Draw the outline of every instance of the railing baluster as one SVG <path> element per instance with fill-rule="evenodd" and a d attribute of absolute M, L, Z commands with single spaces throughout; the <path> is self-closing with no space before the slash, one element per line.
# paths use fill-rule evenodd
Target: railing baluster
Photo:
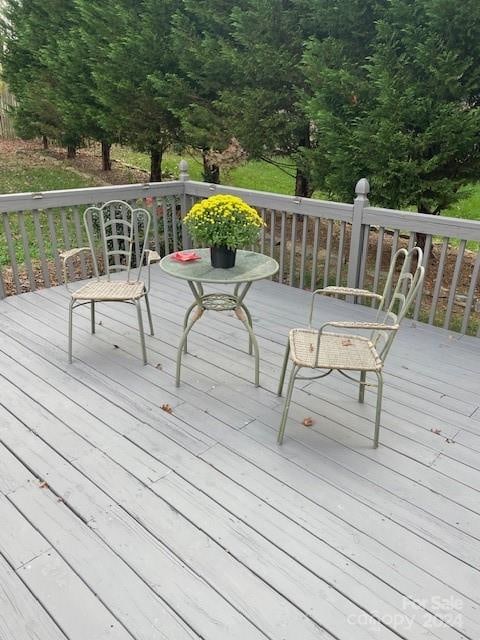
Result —
<path fill-rule="evenodd" d="M 363 288 L 364 284 L 367 262 L 369 245 L 369 241 L 370 227 L 367 225 L 365 225 L 363 231 L 362 250 L 362 254 L 360 264 L 359 284 L 359 288 Z"/>
<path fill-rule="evenodd" d="M 5 298 L 6 296 L 6 289 L 4 280 L 3 275 L 3 265 L 0 264 L 0 300 Z"/>
<path fill-rule="evenodd" d="M 170 247 L 169 226 L 168 222 L 169 218 L 168 201 L 167 203 L 166 198 L 162 197 L 161 199 L 161 203 L 163 214 L 163 223 L 164 243 L 165 255 L 171 254 Z"/>
<path fill-rule="evenodd" d="M 275 211 L 271 209 L 270 214 L 270 257 L 274 257 L 275 237 Z"/>
<path fill-rule="evenodd" d="M 375 262 L 374 280 L 373 281 L 372 291 L 377 294 L 379 284 L 382 262 L 383 247 L 385 227 L 379 227 L 377 237 L 377 246 Z M 377 302 L 373 298 L 370 306 L 375 307 Z"/>
<path fill-rule="evenodd" d="M 345 239 L 346 223 L 341 221 L 340 225 L 338 251 L 337 261 L 335 286 L 341 286 L 342 282 L 343 254 L 344 252 Z"/>
<path fill-rule="evenodd" d="M 422 264 L 425 270 L 425 277 L 428 269 L 430 255 L 432 244 L 432 237 L 429 233 L 426 238 Z M 424 278 L 420 286 L 416 299 L 414 312 L 413 316 L 414 320 L 418 320 L 420 312 L 426 278 Z"/>
<path fill-rule="evenodd" d="M 22 240 L 22 244 L 24 253 L 24 261 L 27 272 L 30 288 L 31 291 L 35 291 L 36 287 L 35 277 L 32 265 L 29 246 L 29 240 L 25 225 L 25 215 L 22 211 L 17 214 L 18 219 L 19 227 Z"/>
<path fill-rule="evenodd" d="M 68 222 L 65 210 L 63 207 L 61 210 L 61 221 L 63 234 L 64 244 L 64 248 L 67 250 L 71 249 L 70 232 L 69 233 Z M 74 278 L 74 271 L 72 263 L 72 260 L 68 260 L 68 267 L 69 278 L 72 279 Z"/>
<path fill-rule="evenodd" d="M 400 230 L 396 229 L 393 234 L 392 239 L 391 254 L 391 258 L 392 260 L 398 248 L 399 240 L 399 231 Z"/>
<path fill-rule="evenodd" d="M 331 248 L 332 240 L 333 224 L 333 220 L 328 220 L 327 231 L 326 248 L 325 252 L 324 273 L 324 277 L 323 286 L 326 287 L 328 286 L 329 270 L 330 264 Z"/>
<path fill-rule="evenodd" d="M 40 222 L 40 214 L 38 210 L 34 210 L 32 213 L 35 233 L 35 237 L 38 247 L 40 262 L 44 285 L 46 287 L 50 287 L 50 279 L 49 274 L 48 263 L 46 258 L 45 247 Z"/>
<path fill-rule="evenodd" d="M 155 251 L 160 254 L 159 230 L 158 229 L 158 215 L 157 211 L 158 207 L 158 201 L 156 197 L 153 197 L 152 200 L 151 210 L 152 224 L 152 232 Z"/>
<path fill-rule="evenodd" d="M 61 264 L 61 259 L 60 261 L 57 240 L 57 236 L 55 224 L 52 211 L 50 208 L 47 212 L 47 219 L 49 231 L 49 239 L 52 253 L 55 263 L 55 267 L 57 282 L 58 284 L 62 284 L 63 280 L 63 276 Z"/>
<path fill-rule="evenodd" d="M 407 247 L 407 251 L 409 252 L 414 248 L 415 244 L 416 236 L 415 232 L 412 232 L 410 235 Z M 403 295 L 406 295 L 408 284 L 407 280 L 404 280 L 403 285 L 402 283 L 401 291 Z M 410 258 L 407 264 L 408 264 L 408 268 L 410 268 L 411 260 L 410 262 Z"/>
<path fill-rule="evenodd" d="M 474 264 L 469 287 L 467 295 L 466 302 L 465 310 L 462 323 L 461 332 L 463 334 L 467 333 L 468 325 L 471 313 L 474 296 L 480 272 L 480 252 L 479 252 L 476 259 Z M 480 321 L 479 323 L 479 333 L 480 331 Z"/>
<path fill-rule="evenodd" d="M 289 278 L 289 282 L 290 286 L 295 286 L 296 274 L 296 236 L 297 218 L 297 214 L 292 214 L 291 236 L 290 251 L 290 261 Z"/>
<path fill-rule="evenodd" d="M 21 292 L 21 288 L 19 276 L 19 269 L 17 261 L 15 248 L 15 244 L 13 240 L 9 217 L 9 213 L 4 213 L 2 217 L 3 217 L 3 223 L 8 252 L 10 260 L 10 264 L 12 271 L 12 278 L 15 289 L 17 294 Z"/>
<path fill-rule="evenodd" d="M 307 236 L 308 226 L 310 218 L 304 214 L 302 222 L 302 234 L 301 249 L 300 268 L 300 272 L 299 287 L 304 290 L 305 270 L 306 256 Z"/>
<path fill-rule="evenodd" d="M 448 248 L 449 238 L 444 238 L 443 241 L 440 259 L 435 281 L 435 285 L 431 307 L 429 317 L 429 324 L 433 324 L 434 322 L 441 287 L 446 259 Z"/>
<path fill-rule="evenodd" d="M 314 224 L 314 237 L 312 255 L 311 283 L 311 291 L 314 291 L 316 288 L 317 272 L 318 260 L 319 236 L 319 224 L 320 220 L 316 216 Z"/>
<path fill-rule="evenodd" d="M 280 245 L 279 252 L 279 282 L 283 282 L 284 278 L 285 247 L 286 227 L 286 213 L 282 211 L 280 215 L 281 215 Z"/>
<path fill-rule="evenodd" d="M 260 213 L 263 223 L 264 223 L 261 228 L 260 237 L 260 252 L 265 255 L 265 231 L 266 217 L 266 213 L 264 208 L 261 208 Z"/>
<path fill-rule="evenodd" d="M 451 316 L 454 304 L 456 292 L 457 287 L 462 265 L 466 244 L 466 240 L 462 240 L 458 249 L 457 254 L 457 258 L 455 264 L 454 272 L 452 278 L 446 312 L 443 326 L 446 330 L 449 328 Z"/>
<path fill-rule="evenodd" d="M 168 199 L 172 201 L 171 207 L 172 205 L 172 227 L 173 247 L 173 251 L 178 251 L 178 238 L 177 223 L 176 202 L 174 197 Z"/>
<path fill-rule="evenodd" d="M 84 242 L 82 228 L 79 211 L 76 205 L 73 209 L 73 215 L 75 228 L 75 232 L 77 247 L 79 248 L 84 246 Z M 87 277 L 86 259 L 83 253 L 81 253 L 80 256 L 81 276 L 83 279 Z"/>

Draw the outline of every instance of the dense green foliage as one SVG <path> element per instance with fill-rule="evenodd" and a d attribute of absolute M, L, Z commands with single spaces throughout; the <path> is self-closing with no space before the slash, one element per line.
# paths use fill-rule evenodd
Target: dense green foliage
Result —
<path fill-rule="evenodd" d="M 338 199 L 351 200 L 356 179 L 367 175 L 372 185 L 372 201 L 385 206 L 414 208 L 435 214 L 452 206 L 465 193 L 464 186 L 480 177 L 480 2 L 473 0 L 454 3 L 449 0 L 168 0 L 113 0 L 107 4 L 86 0 L 7 0 L 3 27 L 3 75 L 18 99 L 17 125 L 20 135 L 52 137 L 73 149 L 87 139 L 102 141 L 106 155 L 111 143 L 123 143 L 150 155 L 151 179 L 160 179 L 163 154 L 167 148 L 195 148 L 201 153 L 204 180 L 219 181 L 220 155 L 234 136 L 252 159 L 286 162 L 298 195 L 309 195 L 316 189 Z"/>
<path fill-rule="evenodd" d="M 413 206 L 426 213 L 438 213 L 458 198 L 459 188 L 480 176 L 480 4 L 472 0 L 453 4 L 445 0 L 391 0 L 370 3 L 375 23 L 369 17 L 365 26 L 374 25 L 374 30 L 365 31 L 359 46 L 345 37 L 343 20 L 339 27 L 333 27 L 328 38 L 314 38 L 309 43 L 305 57 L 306 69 L 312 88 L 312 96 L 306 105 L 311 118 L 316 124 L 317 147 L 312 156 L 312 165 L 318 187 L 346 198 L 350 196 L 354 181 L 365 175 L 370 177 L 374 202 L 391 207 Z"/>

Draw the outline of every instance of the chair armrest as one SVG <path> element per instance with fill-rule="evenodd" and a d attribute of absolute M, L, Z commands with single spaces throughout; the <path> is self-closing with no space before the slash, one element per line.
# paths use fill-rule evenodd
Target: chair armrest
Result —
<path fill-rule="evenodd" d="M 340 287 L 331 286 L 313 291 L 310 304 L 309 317 L 308 322 L 311 327 L 312 323 L 314 311 L 315 295 L 331 295 L 354 296 L 361 296 L 376 299 L 383 302 L 383 297 L 379 294 L 371 292 L 367 290 L 345 287 Z"/>
<path fill-rule="evenodd" d="M 147 263 L 147 265 L 158 263 L 161 259 L 160 255 L 156 251 L 152 250 L 146 250 L 145 252 Z"/>
<path fill-rule="evenodd" d="M 389 325 L 383 323 L 371 322 L 338 321 L 331 321 L 325 323 L 320 327 L 319 332 L 321 333 L 325 327 L 330 326 L 341 328 L 361 329 L 382 330 L 393 331 L 398 330 L 399 324 Z"/>
<path fill-rule="evenodd" d="M 89 247 L 83 247 L 79 248 L 75 248 L 61 252 L 59 254 L 60 259 L 64 261 L 65 262 L 70 259 L 84 252 L 89 252 L 91 251 Z"/>
<path fill-rule="evenodd" d="M 345 287 L 340 287 L 330 286 L 325 288 L 316 290 L 312 294 L 331 295 L 345 295 L 343 296 L 352 295 L 362 297 L 374 298 L 375 299 L 382 300 L 383 298 L 380 294 L 374 293 L 364 289 L 360 289 Z"/>

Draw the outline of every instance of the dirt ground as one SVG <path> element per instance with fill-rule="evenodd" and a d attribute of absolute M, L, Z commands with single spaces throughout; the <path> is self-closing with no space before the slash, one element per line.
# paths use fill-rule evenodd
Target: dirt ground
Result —
<path fill-rule="evenodd" d="M 117 160 L 112 160 L 112 170 L 108 172 L 102 171 L 100 147 L 96 145 L 92 145 L 77 152 L 76 158 L 68 159 L 65 149 L 50 145 L 46 151 L 39 140 L 29 141 L 16 139 L 18 140 L 0 140 L 0 159 L 2 165 L 12 166 L 21 159 L 22 165 L 26 164 L 30 166 L 55 166 L 70 169 L 80 176 L 90 180 L 94 185 L 101 186 L 112 184 L 123 184 L 142 183 L 148 180 L 149 174 L 144 170 L 126 165 Z"/>

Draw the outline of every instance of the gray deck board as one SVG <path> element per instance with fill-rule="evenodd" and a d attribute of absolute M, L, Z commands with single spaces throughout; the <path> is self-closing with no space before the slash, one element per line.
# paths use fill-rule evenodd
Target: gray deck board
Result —
<path fill-rule="evenodd" d="M 274 443 L 283 402 L 274 394 L 288 328 L 305 324 L 308 293 L 269 282 L 256 283 L 248 297 L 261 350 L 261 389 L 252 387 L 253 362 L 246 352 L 247 335 L 232 314 L 209 314 L 197 324 L 189 340 L 180 389 L 174 387 L 175 357 L 183 311 L 191 300 L 187 286 L 154 270 L 151 302 L 157 336 L 147 338 L 150 366 L 141 366 L 134 310 L 123 305 L 97 305 L 97 335 L 90 336 L 88 308 L 75 312 L 74 365 L 66 364 L 66 291 L 60 287 L 8 298 L 0 303 L 0 517 L 0 586 L 8 605 L 0 607 L 0 640 L 63 638 L 121 639 L 192 638 L 319 638 L 345 640 L 449 640 L 480 637 L 480 358 L 480 340 L 406 321 L 387 363 L 380 449 L 371 450 L 373 396 L 367 392 L 365 405 L 360 406 L 352 383 L 334 377 L 297 388 L 283 448 Z M 317 319 L 368 318 L 372 310 L 322 299 Z M 20 622 L 38 610 L 39 631 Z M 305 415 L 313 416 L 314 426 L 308 430 L 300 424 Z M 161 410 L 164 404 L 172 406 L 172 415 Z"/>

